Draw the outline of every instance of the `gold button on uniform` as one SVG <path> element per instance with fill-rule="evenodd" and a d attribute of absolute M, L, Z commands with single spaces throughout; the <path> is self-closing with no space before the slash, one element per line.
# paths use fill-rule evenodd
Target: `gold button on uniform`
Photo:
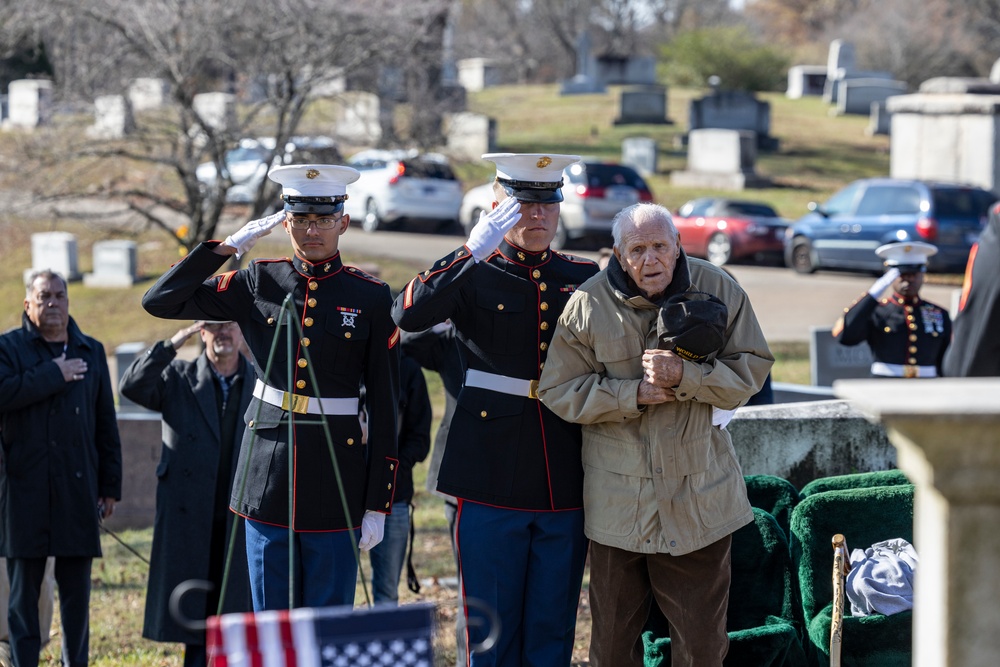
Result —
<path fill-rule="evenodd" d="M 254 420 L 250 420 L 249 424 L 247 425 L 251 428 L 253 428 L 254 424 Z"/>
<path fill-rule="evenodd" d="M 915 334 L 911 334 L 909 337 L 909 341 L 911 342 L 915 342 L 917 341 L 917 337 Z"/>
<path fill-rule="evenodd" d="M 891 328 L 889 327 L 885 327 L 884 330 L 885 333 L 889 333 L 891 332 Z"/>
<path fill-rule="evenodd" d="M 910 357 L 907 362 L 907 363 L 912 365 L 917 363 L 917 361 L 915 358 L 911 357 Z"/>
<path fill-rule="evenodd" d="M 302 346 L 307 347 L 309 346 L 311 342 L 309 338 L 305 337 L 301 339 L 301 342 Z"/>
<path fill-rule="evenodd" d="M 352 336 L 351 332 L 345 332 L 345 337 L 346 339 L 350 339 Z"/>
<path fill-rule="evenodd" d="M 305 318 L 303 323 L 305 327 L 310 327 L 314 324 L 313 318 L 309 317 L 308 317 L 306 318 Z"/>
<path fill-rule="evenodd" d="M 314 281 L 308 282 L 308 286 L 310 290 L 314 290 L 318 289 L 318 282 Z"/>
<path fill-rule="evenodd" d="M 497 309 L 500 311 L 504 310 L 504 304 L 498 304 Z"/>
<path fill-rule="evenodd" d="M 911 354 L 915 354 L 917 351 L 917 347 L 915 346 L 910 346 L 908 349 L 908 350 Z"/>
<path fill-rule="evenodd" d="M 545 302 L 541 302 L 540 305 L 540 309 L 543 311 L 547 311 L 549 307 L 549 305 Z"/>
<path fill-rule="evenodd" d="M 540 345 L 540 349 L 543 351 L 547 350 L 548 344 L 549 343 L 543 342 Z"/>
<path fill-rule="evenodd" d="M 481 417 L 484 418 L 488 417 L 487 416 L 487 412 L 486 411 L 482 411 L 481 413 Z"/>
<path fill-rule="evenodd" d="M 315 298 L 312 298 L 308 299 L 307 304 L 310 307 L 315 307 L 317 302 Z"/>
<path fill-rule="evenodd" d="M 387 490 L 391 490 L 392 488 L 391 482 L 390 484 L 387 484 Z"/>
<path fill-rule="evenodd" d="M 274 323 L 274 318 L 272 317 L 268 317 L 267 320 L 267 324 L 270 325 Z"/>
<path fill-rule="evenodd" d="M 537 279 L 538 278 L 539 278 L 541 274 L 539 270 L 538 269 L 534 269 L 532 273 L 532 277 Z"/>
<path fill-rule="evenodd" d="M 353 445 L 354 443 L 354 439 L 352 438 L 348 438 L 346 442 L 348 446 L 349 445 Z"/>
<path fill-rule="evenodd" d="M 390 506 L 391 505 L 387 502 L 385 505 L 385 507 L 387 510 Z"/>
<path fill-rule="evenodd" d="M 549 323 L 547 322 L 542 322 L 540 325 L 540 329 L 544 331 L 549 329 Z"/>
<path fill-rule="evenodd" d="M 296 387 L 300 389 L 305 388 L 306 384 L 305 380 L 298 380 L 296 383 Z"/>
<path fill-rule="evenodd" d="M 547 290 L 547 286 L 546 283 L 542 282 L 543 283 L 539 283 L 539 290 L 541 291 L 545 291 Z"/>
<path fill-rule="evenodd" d="M 297 360 L 297 363 L 298 367 L 302 368 L 306 367 L 308 362 L 305 358 L 301 358 Z"/>
<path fill-rule="evenodd" d="M 390 471 L 393 471 L 395 469 L 395 465 L 391 463 L 390 464 Z"/>
<path fill-rule="evenodd" d="M 526 257 L 525 253 L 521 252 L 518 252 L 517 255 L 518 259 L 522 261 L 526 261 Z"/>

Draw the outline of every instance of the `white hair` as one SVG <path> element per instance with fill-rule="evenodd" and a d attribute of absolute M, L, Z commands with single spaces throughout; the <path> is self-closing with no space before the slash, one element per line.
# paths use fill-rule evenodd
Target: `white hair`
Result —
<path fill-rule="evenodd" d="M 625 232 L 629 226 L 636 226 L 640 223 L 647 222 L 658 222 L 667 230 L 675 244 L 679 241 L 679 234 L 673 222 L 671 213 L 668 209 L 658 204 L 645 202 L 628 206 L 617 213 L 612 222 L 612 234 L 614 248 L 620 252 L 625 251 L 621 246 Z"/>

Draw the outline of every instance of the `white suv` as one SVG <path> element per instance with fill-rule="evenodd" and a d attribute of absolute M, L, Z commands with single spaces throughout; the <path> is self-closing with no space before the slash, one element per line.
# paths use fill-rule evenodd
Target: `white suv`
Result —
<path fill-rule="evenodd" d="M 428 220 L 441 222 L 441 227 L 448 227 L 457 221 L 463 194 L 462 184 L 454 174 L 446 158 L 442 155 L 430 153 L 420 154 L 414 151 L 369 150 L 353 155 L 345 163 L 361 173 L 359 180 L 347 186 L 348 199 L 344 210 L 368 232 L 407 220 Z"/>

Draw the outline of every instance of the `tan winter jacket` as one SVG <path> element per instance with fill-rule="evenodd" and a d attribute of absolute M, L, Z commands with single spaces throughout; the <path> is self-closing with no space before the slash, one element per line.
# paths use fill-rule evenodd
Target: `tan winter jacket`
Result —
<path fill-rule="evenodd" d="M 753 520 L 742 474 L 728 431 L 712 425 L 713 406 L 729 411 L 745 403 L 762 385 L 774 361 L 744 290 L 720 268 L 681 254 L 667 296 L 690 289 L 716 294 L 728 306 L 728 327 L 724 349 L 701 364 L 684 360 L 683 378 L 676 389 L 676 401 L 640 408 L 636 403 L 643 351 L 657 347 L 656 321 L 659 307 L 639 294 L 614 257 L 609 268 L 590 279 L 574 293 L 563 312 L 549 350 L 538 392 L 543 403 L 563 419 L 583 424 L 584 504 L 587 537 L 601 544 L 640 553 L 684 554 L 704 548 Z"/>

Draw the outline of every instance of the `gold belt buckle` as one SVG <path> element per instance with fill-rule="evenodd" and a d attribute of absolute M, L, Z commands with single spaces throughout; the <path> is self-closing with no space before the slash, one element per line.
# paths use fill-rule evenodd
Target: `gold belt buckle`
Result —
<path fill-rule="evenodd" d="M 919 368 L 914 365 L 903 365 L 903 378 L 919 378 Z"/>
<path fill-rule="evenodd" d="M 281 408 L 284 410 L 293 412 L 299 414 L 307 414 L 309 397 L 288 392 L 283 392 Z"/>
<path fill-rule="evenodd" d="M 537 399 L 538 397 L 537 393 L 539 381 L 537 379 L 533 379 L 529 381 L 529 392 L 528 397 L 532 399 Z"/>

